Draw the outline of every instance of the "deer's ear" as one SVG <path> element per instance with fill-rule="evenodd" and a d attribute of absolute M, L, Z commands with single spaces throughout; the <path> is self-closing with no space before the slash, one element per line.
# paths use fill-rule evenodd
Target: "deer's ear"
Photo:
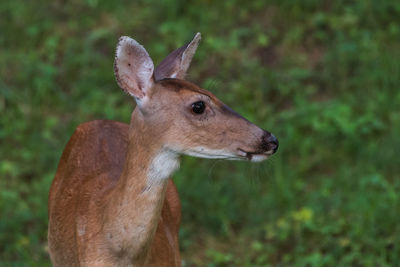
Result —
<path fill-rule="evenodd" d="M 165 78 L 173 78 L 184 79 L 185 74 L 189 67 L 192 59 L 198 46 L 199 42 L 201 38 L 201 34 L 197 33 L 192 41 L 170 53 L 156 68 L 154 74 L 155 80 L 157 81 L 161 80 Z"/>
<path fill-rule="evenodd" d="M 153 75 L 154 65 L 152 60 L 147 52 L 142 45 L 141 45 L 133 39 L 125 36 L 124 36 L 119 39 L 116 51 L 114 66 L 115 77 L 119 86 L 127 93 L 135 97 L 136 101 L 141 100 L 147 96 L 154 83 Z"/>

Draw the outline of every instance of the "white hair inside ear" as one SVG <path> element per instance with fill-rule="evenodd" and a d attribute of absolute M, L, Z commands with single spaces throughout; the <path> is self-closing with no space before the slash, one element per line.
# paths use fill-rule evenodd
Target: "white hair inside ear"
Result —
<path fill-rule="evenodd" d="M 118 84 L 123 90 L 135 98 L 138 103 L 145 99 L 152 87 L 154 82 L 153 77 L 154 65 L 152 60 L 143 46 L 133 39 L 124 35 L 119 40 L 116 51 L 114 67 L 115 76 Z"/>

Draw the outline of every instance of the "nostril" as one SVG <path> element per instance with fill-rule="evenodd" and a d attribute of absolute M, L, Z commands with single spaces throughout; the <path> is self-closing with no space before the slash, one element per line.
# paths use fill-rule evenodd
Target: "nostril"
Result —
<path fill-rule="evenodd" d="M 266 139 L 268 150 L 272 150 L 274 154 L 278 149 L 279 145 L 279 142 L 277 138 L 272 134 L 270 134 Z"/>

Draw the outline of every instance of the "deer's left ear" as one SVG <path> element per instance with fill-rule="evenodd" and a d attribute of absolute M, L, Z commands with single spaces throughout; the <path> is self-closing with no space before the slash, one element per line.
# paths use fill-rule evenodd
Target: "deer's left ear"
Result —
<path fill-rule="evenodd" d="M 195 53 L 201 38 L 201 33 L 197 33 L 192 41 L 170 53 L 156 68 L 154 72 L 154 75 L 156 82 L 165 78 L 173 78 L 184 79 L 184 78 L 189 67 L 192 59 Z"/>

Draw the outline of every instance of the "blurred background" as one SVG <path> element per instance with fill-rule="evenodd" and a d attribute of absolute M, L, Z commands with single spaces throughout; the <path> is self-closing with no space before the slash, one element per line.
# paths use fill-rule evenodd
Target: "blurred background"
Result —
<path fill-rule="evenodd" d="M 280 139 L 280 150 L 271 159 L 260 164 L 194 159 L 186 156 L 174 178 L 181 197 L 183 217 L 180 234 L 181 249 L 184 266 L 397 266 L 400 261 L 400 1 L 288 0 L 254 1 L 166 0 L 116 1 L 98 0 L 44 1 L 2 0 L 0 4 L 0 266 L 50 266 L 47 250 L 47 201 L 48 191 L 64 146 L 78 124 L 95 119 L 108 119 L 128 122 L 135 103 L 117 87 L 113 74 L 114 49 L 120 35 L 132 36 L 145 46 L 156 64 L 171 51 L 187 42 L 199 31 L 204 36 L 189 72 L 188 79 L 211 91 L 230 106 L 250 120 L 274 133 Z"/>

